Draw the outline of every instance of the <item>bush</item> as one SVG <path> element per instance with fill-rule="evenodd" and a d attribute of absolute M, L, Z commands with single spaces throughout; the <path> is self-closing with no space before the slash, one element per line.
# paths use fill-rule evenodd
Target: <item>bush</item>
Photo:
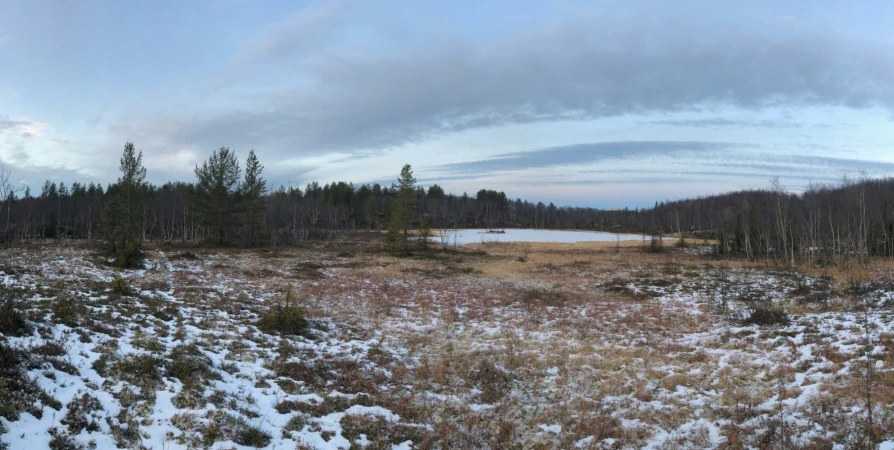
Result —
<path fill-rule="evenodd" d="M 299 335 L 303 333 L 307 326 L 304 309 L 293 302 L 291 286 L 287 292 L 285 301 L 275 305 L 268 311 L 261 314 L 256 326 L 261 330 L 267 333 L 280 333 L 284 335 Z"/>
<path fill-rule="evenodd" d="M 239 426 L 233 441 L 240 445 L 259 448 L 266 447 L 270 443 L 272 436 L 259 427 L 245 424 Z"/>
<path fill-rule="evenodd" d="M 84 314 L 84 307 L 77 299 L 67 296 L 65 297 L 57 298 L 53 303 L 51 307 L 56 323 L 63 324 L 72 327 L 78 326 L 80 317 Z"/>
<path fill-rule="evenodd" d="M 511 373 L 498 367 L 489 359 L 482 359 L 477 365 L 469 369 L 466 377 L 466 381 L 481 392 L 481 401 L 488 404 L 497 402 L 509 394 L 512 388 L 513 381 L 513 377 Z"/>
<path fill-rule="evenodd" d="M 188 251 L 184 251 L 171 256 L 170 257 L 171 260 L 179 260 L 177 259 L 186 260 L 190 260 L 194 261 L 200 259 L 198 255 L 192 252 Z"/>
<path fill-rule="evenodd" d="M 206 356 L 201 351 L 195 344 L 181 344 L 174 348 L 171 352 L 167 369 L 168 376 L 179 380 L 186 385 L 203 382 L 216 377 L 212 367 L 212 361 Z"/>
<path fill-rule="evenodd" d="M 34 380 L 28 377 L 25 368 L 29 361 L 29 353 L 20 348 L 11 347 L 0 337 L 0 416 L 11 422 L 18 420 L 20 412 L 29 412 L 38 419 L 42 417 L 42 404 L 53 407 L 51 403 L 54 399 L 46 394 L 37 384 Z"/>
<path fill-rule="evenodd" d="M 302 431 L 305 426 L 309 424 L 309 418 L 307 414 L 301 413 L 297 413 L 291 417 L 283 429 L 285 431 L 293 431 L 298 432 Z"/>
<path fill-rule="evenodd" d="M 120 276 L 115 276 L 113 280 L 110 283 L 110 288 L 113 293 L 122 296 L 130 295 L 134 292 L 126 280 Z"/>
<path fill-rule="evenodd" d="M 649 244 L 642 246 L 642 250 L 646 252 L 653 253 L 660 253 L 665 251 L 663 243 L 663 236 L 660 234 L 651 234 L 650 237 Z"/>
<path fill-rule="evenodd" d="M 72 399 L 68 406 L 69 411 L 61 421 L 63 425 L 67 426 L 70 433 L 78 434 L 83 430 L 90 432 L 100 431 L 98 412 L 102 412 L 103 408 L 98 399 L 88 393 L 85 393 Z"/>
<path fill-rule="evenodd" d="M 552 306 L 563 306 L 569 299 L 569 295 L 558 290 L 538 288 L 532 288 L 524 291 L 521 297 L 521 303 L 526 306 L 541 306 L 545 307 Z"/>
<path fill-rule="evenodd" d="M 261 448 L 268 446 L 272 438 L 271 435 L 263 430 L 258 426 L 248 424 L 245 420 L 222 411 L 216 410 L 208 413 L 207 420 L 200 432 L 202 436 L 203 443 L 208 447 L 212 446 L 215 442 L 223 440 L 231 440 L 236 443 L 243 446 Z"/>
<path fill-rule="evenodd" d="M 143 267 L 143 261 L 145 257 L 144 253 L 140 244 L 132 241 L 127 244 L 125 248 L 121 249 L 115 256 L 115 262 L 116 266 L 125 269 L 137 269 Z"/>
<path fill-rule="evenodd" d="M 0 334 L 11 336 L 23 336 L 31 333 L 32 328 L 22 313 L 18 310 L 16 297 L 9 293 L 0 293 Z"/>
<path fill-rule="evenodd" d="M 268 312 L 262 313 L 257 324 L 258 328 L 267 333 L 273 333 L 277 332 L 286 335 L 298 335 L 303 333 L 307 325 L 304 315 L 304 309 L 292 303 L 281 303 L 272 307 Z"/>
<path fill-rule="evenodd" d="M 766 325 L 786 325 L 791 322 L 787 313 L 781 309 L 772 307 L 761 306 L 753 308 L 749 316 L 745 320 L 745 324 Z"/>
<path fill-rule="evenodd" d="M 153 390 L 163 383 L 162 376 L 159 368 L 163 367 L 163 363 L 160 359 L 150 355 L 129 354 L 111 367 L 112 372 L 120 379 L 127 382 L 145 389 Z"/>
<path fill-rule="evenodd" d="M 49 443 L 48 446 L 50 450 L 85 450 L 86 448 L 75 440 L 68 432 L 61 431 L 54 427 L 48 430 L 52 438 Z"/>

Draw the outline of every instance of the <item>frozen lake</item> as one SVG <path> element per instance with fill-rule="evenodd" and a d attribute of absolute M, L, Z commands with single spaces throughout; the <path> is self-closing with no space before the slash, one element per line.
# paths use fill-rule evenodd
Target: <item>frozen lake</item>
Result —
<path fill-rule="evenodd" d="M 539 242 L 562 243 L 589 242 L 595 241 L 608 242 L 631 240 L 641 240 L 643 236 L 634 234 L 619 234 L 604 232 L 557 230 L 525 229 L 504 229 L 505 233 L 487 233 L 487 229 L 462 229 L 458 230 L 449 230 L 445 237 L 449 245 L 463 245 L 473 243 L 496 242 Z M 439 236 L 434 236 L 433 242 L 440 244 L 443 238 Z"/>

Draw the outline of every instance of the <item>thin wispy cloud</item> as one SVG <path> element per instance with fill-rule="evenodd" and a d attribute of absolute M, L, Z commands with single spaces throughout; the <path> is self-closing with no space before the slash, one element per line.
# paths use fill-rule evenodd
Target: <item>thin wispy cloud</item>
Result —
<path fill-rule="evenodd" d="M 561 166 L 569 166 L 598 163 L 610 160 L 619 160 L 640 159 L 655 156 L 676 156 L 692 158 L 700 158 L 708 154 L 732 151 L 743 146 L 735 144 L 718 142 L 625 141 L 615 142 L 589 143 L 502 154 L 489 159 L 442 165 L 437 168 L 450 172 L 472 174 Z"/>
<path fill-rule="evenodd" d="M 703 119 L 677 119 L 655 120 L 645 123 L 649 125 L 662 125 L 678 127 L 718 128 L 731 127 L 738 127 L 767 128 L 771 129 L 778 128 L 804 128 L 808 126 L 804 124 L 791 121 L 784 121 L 768 119 L 758 120 L 737 120 L 721 118 L 707 118 Z"/>
<path fill-rule="evenodd" d="M 221 74 L 222 82 L 233 83 L 249 81 L 272 68 L 276 70 L 277 66 L 295 67 L 295 65 L 315 56 L 324 49 L 341 28 L 349 10 L 343 1 L 331 1 L 305 7 L 293 13 L 288 17 L 268 27 L 235 52 L 233 56 L 224 67 L 227 73 Z"/>

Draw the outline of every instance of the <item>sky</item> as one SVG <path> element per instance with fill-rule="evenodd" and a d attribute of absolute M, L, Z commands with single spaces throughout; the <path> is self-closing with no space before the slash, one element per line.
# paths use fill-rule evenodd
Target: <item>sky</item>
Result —
<path fill-rule="evenodd" d="M 577 206 L 639 207 L 659 201 L 768 186 L 774 177 L 794 193 L 818 183 L 837 183 L 847 176 L 894 176 L 894 2 L 788 1 L 424 1 L 267 1 L 243 0 L 130 2 L 89 0 L 0 0 L 0 161 L 17 185 L 38 192 L 44 181 L 114 183 L 125 141 L 142 151 L 150 182 L 194 181 L 193 169 L 223 145 L 244 159 L 252 148 L 265 166 L 264 175 L 272 186 L 336 181 L 393 183 L 403 164 L 411 164 L 421 185 L 437 184 L 456 194 L 487 188 L 505 191 L 509 197 Z"/>

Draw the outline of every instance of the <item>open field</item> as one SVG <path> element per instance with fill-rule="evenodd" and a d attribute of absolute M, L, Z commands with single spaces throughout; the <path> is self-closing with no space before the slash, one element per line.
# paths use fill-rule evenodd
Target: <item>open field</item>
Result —
<path fill-rule="evenodd" d="M 340 243 L 272 252 L 160 248 L 149 252 L 146 270 L 118 272 L 82 248 L 36 247 L 5 252 L 0 261 L 0 282 L 16 306 L 0 309 L 0 422 L 8 449 L 146 448 L 151 449 L 210 448 L 328 449 L 333 448 L 595 449 L 610 448 L 874 448 L 894 442 L 894 264 L 880 261 L 848 270 L 803 269 L 715 259 L 697 247 L 650 254 L 630 244 L 477 244 L 459 250 L 398 259 L 370 245 Z M 289 301 L 305 310 L 308 326 L 297 335 L 282 335 L 258 323 L 261 316 Z"/>

